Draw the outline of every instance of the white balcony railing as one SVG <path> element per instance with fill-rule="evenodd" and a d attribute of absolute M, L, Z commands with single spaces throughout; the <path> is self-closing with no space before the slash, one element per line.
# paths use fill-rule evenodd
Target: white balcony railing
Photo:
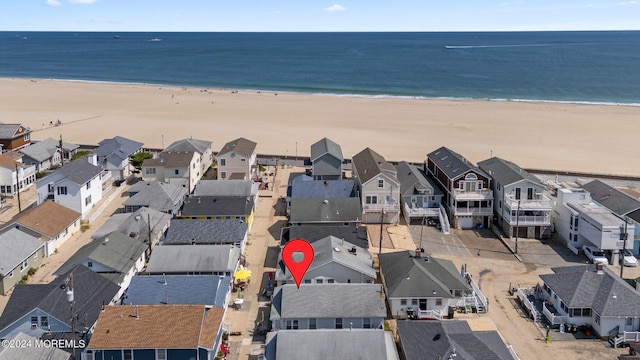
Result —
<path fill-rule="evenodd" d="M 405 203 L 404 208 L 406 213 L 410 218 L 431 217 L 437 217 L 439 214 L 439 207 L 434 208 L 412 207 L 410 203 Z"/>
<path fill-rule="evenodd" d="M 543 302 L 543 313 L 547 319 L 552 325 L 556 325 L 565 324 L 569 322 L 569 316 L 565 316 L 555 315 L 547 306 L 546 302 Z"/>
<path fill-rule="evenodd" d="M 552 206 L 551 204 L 551 200 L 544 196 L 540 196 L 539 198 L 529 199 L 517 199 L 512 195 L 507 195 L 505 199 L 505 207 L 515 210 L 518 209 L 518 202 L 520 202 L 520 210 L 551 210 Z"/>
<path fill-rule="evenodd" d="M 493 214 L 493 209 L 490 207 L 475 208 L 471 207 L 459 207 L 454 209 L 456 217 L 457 216 L 489 216 Z"/>
<path fill-rule="evenodd" d="M 514 226 L 518 225 L 523 226 L 532 225 L 549 226 L 551 222 L 550 214 L 543 214 L 545 215 L 529 216 L 523 216 L 525 215 L 517 216 L 511 216 L 507 219 L 510 225 Z"/>
<path fill-rule="evenodd" d="M 422 310 L 418 309 L 417 314 L 418 318 L 421 319 L 433 319 L 442 320 L 442 315 L 440 311 L 436 309 L 430 310 Z"/>
<path fill-rule="evenodd" d="M 103 184 L 111 180 L 112 176 L 111 172 L 110 171 L 104 170 L 101 174 L 101 180 Z"/>
<path fill-rule="evenodd" d="M 389 212 L 399 212 L 400 210 L 400 206 L 397 202 L 396 204 L 365 204 L 364 207 L 364 211 L 367 212 L 378 212 L 382 211 Z"/>
<path fill-rule="evenodd" d="M 22 178 L 25 179 L 36 174 L 36 166 L 34 165 L 24 165 L 22 168 Z"/>
<path fill-rule="evenodd" d="M 464 200 L 489 200 L 493 199 L 493 191 L 488 189 L 469 191 L 458 189 L 454 189 L 454 197 L 457 201 Z"/>
<path fill-rule="evenodd" d="M 634 342 L 640 342 L 640 332 L 630 332 L 624 331 L 622 335 L 623 341 L 623 342 L 627 343 Z"/>

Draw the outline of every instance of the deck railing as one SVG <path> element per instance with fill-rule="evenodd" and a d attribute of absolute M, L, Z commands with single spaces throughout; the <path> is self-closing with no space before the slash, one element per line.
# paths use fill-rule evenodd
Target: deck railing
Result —
<path fill-rule="evenodd" d="M 553 314 L 548 308 L 545 301 L 544 303 L 543 301 L 543 313 L 547 319 L 552 325 L 556 325 L 565 324 L 569 322 L 569 317 L 567 316 L 562 316 Z"/>

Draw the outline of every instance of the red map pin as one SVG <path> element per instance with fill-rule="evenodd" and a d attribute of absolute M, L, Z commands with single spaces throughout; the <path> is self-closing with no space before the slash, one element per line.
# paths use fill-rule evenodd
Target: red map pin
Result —
<path fill-rule="evenodd" d="M 305 274 L 312 262 L 314 257 L 314 251 L 311 245 L 306 241 L 302 239 L 295 239 L 287 242 L 282 251 L 282 259 L 286 267 L 288 268 L 294 279 L 298 288 Z"/>

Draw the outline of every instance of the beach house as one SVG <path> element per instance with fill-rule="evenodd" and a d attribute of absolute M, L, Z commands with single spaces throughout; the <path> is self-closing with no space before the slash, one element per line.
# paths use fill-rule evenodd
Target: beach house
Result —
<path fill-rule="evenodd" d="M 248 227 L 246 222 L 241 219 L 199 220 L 184 219 L 172 219 L 165 238 L 162 245 L 219 245 L 226 244 L 233 245 L 244 250 L 247 241 L 248 233 Z"/>
<path fill-rule="evenodd" d="M 191 196 L 185 200 L 182 210 L 177 216 L 178 218 L 187 219 L 214 220 L 220 220 L 231 219 L 244 221 L 250 230 L 253 220 L 255 208 L 255 203 L 251 197 L 206 196 Z"/>
<path fill-rule="evenodd" d="M 306 175 L 299 175 L 292 179 L 287 191 L 287 212 L 290 213 L 291 203 L 291 199 L 301 198 L 312 199 L 326 199 L 349 198 L 355 196 L 354 184 L 352 180 L 315 180 L 311 177 Z"/>
<path fill-rule="evenodd" d="M 187 193 L 191 193 L 203 174 L 200 163 L 200 155 L 194 151 L 164 151 L 158 154 L 156 158 L 144 160 L 141 166 L 142 177 L 143 181 L 158 181 L 174 185 L 182 186 L 187 189 Z"/>
<path fill-rule="evenodd" d="M 338 198 L 328 199 L 314 198 L 310 199 L 304 198 L 296 198 L 291 200 L 291 207 L 289 219 L 290 226 L 348 226 L 350 227 L 359 225 L 362 221 L 362 213 L 360 199 L 356 198 Z"/>
<path fill-rule="evenodd" d="M 397 177 L 400 183 L 400 190 L 403 214 L 407 224 L 416 223 L 425 224 L 427 219 L 438 219 L 442 216 L 441 211 L 441 203 L 443 194 L 431 178 L 427 176 L 424 172 L 416 166 L 404 161 L 396 164 Z"/>
<path fill-rule="evenodd" d="M 400 183 L 397 177 L 397 172 L 394 166 L 385 160 L 381 155 L 369 148 L 367 148 L 352 157 L 352 163 L 353 179 L 356 185 L 356 190 L 361 200 L 363 213 L 362 218 L 362 223 L 396 223 L 399 221 L 400 209 Z"/>
<path fill-rule="evenodd" d="M 478 167 L 492 178 L 491 187 L 494 197 L 493 205 L 497 223 L 508 237 L 533 238 L 537 239 L 548 238 L 551 233 L 551 218 L 550 214 L 552 209 L 551 200 L 544 194 L 545 186 L 540 180 L 512 162 L 496 157 L 478 162 Z"/>
<path fill-rule="evenodd" d="M 311 145 L 310 159 L 311 163 L 311 173 L 313 180 L 341 180 L 343 177 L 342 165 L 344 161 L 341 146 L 326 137 Z"/>
<path fill-rule="evenodd" d="M 30 137 L 31 129 L 20 124 L 10 124 L 0 123 L 0 147 L 2 151 L 16 151 L 20 149 L 29 145 L 31 141 Z"/>
<path fill-rule="evenodd" d="M 121 136 L 116 136 L 116 137 L 100 141 L 98 147 L 92 151 L 97 155 L 98 164 L 103 167 L 103 169 L 111 173 L 111 176 L 114 180 L 119 179 L 125 179 L 129 177 L 134 169 L 130 164 L 130 156 L 131 156 L 142 150 L 143 143 L 128 139 Z"/>
<path fill-rule="evenodd" d="M 456 228 L 466 229 L 488 227 L 493 215 L 493 193 L 490 187 L 490 177 L 479 168 L 457 153 L 445 147 L 441 147 L 427 155 L 427 172 L 433 178 L 444 193 L 444 204 L 449 216 L 449 220 L 452 226 Z"/>
<path fill-rule="evenodd" d="M 241 254 L 240 248 L 232 245 L 203 245 L 191 246 L 169 245 L 162 245 L 155 248 L 151 256 L 146 269 L 146 273 L 159 275 L 163 274 L 188 275 L 219 275 L 230 276 L 235 273 L 238 267 Z"/>
<path fill-rule="evenodd" d="M 141 181 L 131 186 L 126 192 L 130 197 L 123 202 L 125 212 L 134 212 L 143 207 L 147 207 L 170 215 L 176 215 L 182 206 L 187 192 L 186 188 L 179 185 L 173 185 L 158 181 Z"/>
<path fill-rule="evenodd" d="M 198 157 L 197 164 L 200 174 L 204 174 L 212 164 L 214 158 L 212 146 L 213 143 L 211 141 L 189 138 L 176 141 L 163 150 L 169 152 L 188 152 L 192 151 L 196 153 Z"/>
<path fill-rule="evenodd" d="M 218 169 L 217 180 L 254 180 L 257 176 L 256 149 L 257 143 L 244 138 L 239 138 L 225 144 L 215 157 Z"/>
<path fill-rule="evenodd" d="M 94 240 L 103 238 L 113 232 L 116 231 L 128 236 L 129 238 L 142 241 L 148 245 L 147 256 L 150 255 L 151 249 L 163 239 L 171 222 L 171 215 L 146 207 L 142 207 L 132 213 L 119 213 L 111 215 L 107 221 L 99 228 L 92 233 L 91 238 Z"/>
<path fill-rule="evenodd" d="M 62 142 L 62 149 L 60 146 L 60 142 L 55 140 L 52 138 L 34 142 L 18 151 L 23 155 L 23 162 L 28 165 L 35 165 L 38 172 L 44 171 L 61 164 L 63 159 L 68 160 L 76 153 L 79 146 L 77 145 L 66 142 Z"/>
<path fill-rule="evenodd" d="M 227 307 L 231 293 L 231 277 L 214 275 L 137 275 L 133 277 L 122 299 L 122 305 L 140 305 L 185 304 L 217 306 L 223 308 Z"/>
<path fill-rule="evenodd" d="M 21 192 L 33 185 L 36 181 L 36 166 L 23 163 L 23 155 L 18 153 L 9 152 L 0 154 L 0 195 L 5 196 L 12 196 L 16 195 L 18 191 Z"/>
<path fill-rule="evenodd" d="M 30 268 L 38 268 L 44 257 L 44 243 L 38 239 L 17 229 L 13 228 L 0 234 L 0 266 L 0 294 L 4 295 L 27 274 Z"/>

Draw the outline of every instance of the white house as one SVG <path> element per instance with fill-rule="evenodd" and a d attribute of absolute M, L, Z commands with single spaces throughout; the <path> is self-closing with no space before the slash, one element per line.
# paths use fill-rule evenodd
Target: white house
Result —
<path fill-rule="evenodd" d="M 312 166 L 312 174 L 313 180 L 342 180 L 342 164 L 344 160 L 341 148 L 338 144 L 325 137 L 317 142 L 311 145 L 311 150 L 310 159 Z"/>
<path fill-rule="evenodd" d="M 155 159 L 145 159 L 141 167 L 143 181 L 158 181 L 174 185 L 182 186 L 186 189 L 188 193 L 191 193 L 203 174 L 201 167 L 200 157 L 195 151 L 162 151 Z"/>
<path fill-rule="evenodd" d="M 244 138 L 239 138 L 225 144 L 215 157 L 218 168 L 218 180 L 226 180 L 230 179 L 243 180 L 250 180 L 255 179 L 257 175 L 256 150 L 257 143 Z"/>
<path fill-rule="evenodd" d="M 23 156 L 23 162 L 28 165 L 35 165 L 37 171 L 42 171 L 50 169 L 52 167 L 60 165 L 64 155 L 64 159 L 68 160 L 77 152 L 78 145 L 65 142 L 62 142 L 62 151 L 60 147 L 60 142 L 55 140 L 52 138 L 47 138 L 47 139 L 31 143 L 30 145 L 18 150 Z"/>
<path fill-rule="evenodd" d="M 128 139 L 120 136 L 109 139 L 105 139 L 99 142 L 99 146 L 92 151 L 98 156 L 98 164 L 111 173 L 112 178 L 117 179 L 124 179 L 130 176 L 133 169 L 130 163 L 130 156 L 142 150 L 143 143 Z"/>
<path fill-rule="evenodd" d="M 166 151 L 181 152 L 192 151 L 199 155 L 199 159 L 198 163 L 200 166 L 200 173 L 203 174 L 207 171 L 213 162 L 214 157 L 213 154 L 212 143 L 211 141 L 201 140 L 189 138 L 180 140 L 174 142 L 163 150 Z"/>
<path fill-rule="evenodd" d="M 394 166 L 388 162 L 379 154 L 368 147 L 359 153 L 353 156 L 352 161 L 353 178 L 362 204 L 363 214 L 362 223 L 396 223 L 399 221 L 400 209 L 400 183 L 397 177 L 397 172 Z"/>
<path fill-rule="evenodd" d="M 36 166 L 32 165 L 26 165 L 22 163 L 22 155 L 15 153 L 2 153 L 0 156 L 0 194 L 7 196 L 14 196 L 18 191 L 22 192 L 35 183 L 36 179 Z"/>
<path fill-rule="evenodd" d="M 98 166 L 95 154 L 90 154 L 89 156 L 80 158 L 67 164 L 61 168 L 43 178 L 36 181 L 37 191 L 37 203 L 40 204 L 47 200 L 51 200 L 69 208 L 82 214 L 83 219 L 87 216 L 90 210 L 102 199 L 103 193 L 103 184 L 111 178 L 109 173 L 103 172 L 102 168 Z"/>

